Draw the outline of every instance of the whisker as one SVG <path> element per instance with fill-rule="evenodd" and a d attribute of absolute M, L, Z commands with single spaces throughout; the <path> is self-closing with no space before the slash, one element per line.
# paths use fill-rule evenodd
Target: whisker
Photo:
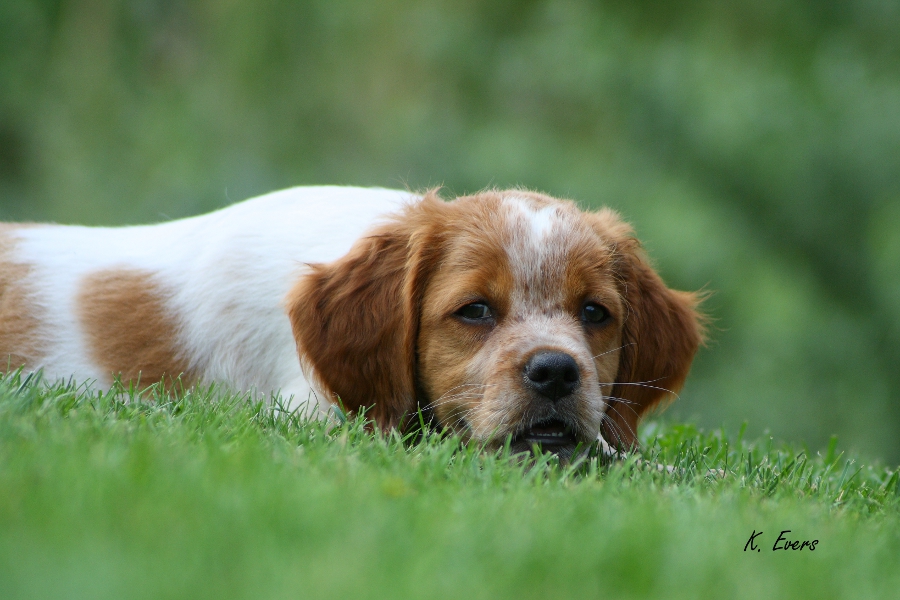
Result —
<path fill-rule="evenodd" d="M 455 428 L 460 422 L 464 421 L 468 421 L 469 416 L 476 408 L 472 407 L 453 415 L 457 418 L 448 426 L 451 428 Z M 467 428 L 471 428 L 468 424 Z"/>
<path fill-rule="evenodd" d="M 607 351 L 591 357 L 593 359 L 621 350 L 629 346 L 634 345 L 634 343 L 627 343 L 617 348 L 613 349 Z"/>
<path fill-rule="evenodd" d="M 616 458 L 624 458 L 624 444 L 622 438 L 619 433 L 617 424 L 608 417 L 608 415 L 604 415 L 610 425 L 610 431 L 615 438 L 615 445 L 609 443 L 601 431 L 598 435 L 597 439 L 600 453 L 607 459 Z"/>
<path fill-rule="evenodd" d="M 497 384 L 462 384 L 456 386 L 445 392 L 439 397 L 428 405 L 434 406 L 437 405 L 445 399 L 456 397 L 452 392 L 457 389 L 465 387 L 472 388 L 482 388 L 482 389 L 499 385 Z M 460 393 L 469 393 L 473 390 L 468 390 L 465 392 Z"/>
<path fill-rule="evenodd" d="M 622 404 L 624 408 L 628 408 L 635 416 L 640 416 L 636 409 L 637 403 L 633 402 L 622 402 L 614 401 L 616 402 L 610 403 L 610 407 L 620 404 Z M 617 413 L 620 414 L 622 413 Z"/>
<path fill-rule="evenodd" d="M 646 381 L 628 382 L 620 382 L 616 381 L 612 382 L 601 382 L 600 385 L 640 385 L 651 384 L 659 381 L 665 378 L 664 377 L 660 377 L 655 379 Z"/>
<path fill-rule="evenodd" d="M 508 412 L 496 407 L 490 407 L 484 420 L 485 428 L 491 430 L 495 430 L 506 423 L 504 418 L 508 416 Z M 500 422 L 496 425 L 492 426 L 491 421 L 499 419 Z"/>
<path fill-rule="evenodd" d="M 632 426 L 626 424 L 628 428 L 628 432 L 631 438 L 636 438 L 636 432 L 630 427 Z M 610 405 L 607 410 L 613 410 L 616 414 L 624 419 L 622 415 L 614 405 Z M 622 431 L 623 435 L 626 432 Z M 637 413 L 632 409 L 633 412 Z"/>
<path fill-rule="evenodd" d="M 462 387 L 491 387 L 499 384 L 491 384 L 469 383 L 465 383 L 456 386 L 446 391 L 445 394 L 449 393 L 453 391 Z"/>
<path fill-rule="evenodd" d="M 440 406 L 454 400 L 462 398 L 482 398 L 485 394 L 474 392 L 464 392 L 456 394 L 444 398 L 438 402 L 434 402 L 426 406 L 432 407 Z"/>
<path fill-rule="evenodd" d="M 635 405 L 638 404 L 634 401 L 626 399 L 621 397 L 613 396 L 605 396 L 601 395 L 600 397 L 605 400 L 612 400 L 618 403 Z"/>
<path fill-rule="evenodd" d="M 624 386 L 635 386 L 662 391 L 675 396 L 676 400 L 680 399 L 680 395 L 670 389 L 664 387 L 649 385 L 649 384 L 664 378 L 659 378 L 645 382 L 597 382 L 602 386 L 610 385 L 615 386 L 621 385 Z"/>
<path fill-rule="evenodd" d="M 456 394 L 442 396 L 435 401 L 427 405 L 427 407 L 432 408 L 440 406 L 461 398 L 484 398 L 484 393 L 472 391 L 468 392 L 460 392 Z"/>
<path fill-rule="evenodd" d="M 609 415 L 604 413 L 601 419 L 601 423 L 605 422 L 609 424 L 609 428 L 611 433 L 615 436 L 616 446 L 623 446 L 623 440 L 620 434 L 621 428 Z M 601 429 L 602 432 L 602 426 Z"/>
<path fill-rule="evenodd" d="M 484 388 L 489 386 L 486 384 L 462 384 L 454 387 L 444 392 L 438 399 L 448 395 L 452 395 L 456 390 L 463 388 Z M 463 391 L 469 391 L 468 389 Z"/>

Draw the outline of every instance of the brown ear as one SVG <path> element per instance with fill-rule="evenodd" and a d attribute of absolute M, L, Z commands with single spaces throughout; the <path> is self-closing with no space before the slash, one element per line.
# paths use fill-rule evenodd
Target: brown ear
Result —
<path fill-rule="evenodd" d="M 623 326 L 622 349 L 617 376 L 603 429 L 604 436 L 611 444 L 629 448 L 637 445 L 637 426 L 643 416 L 665 399 L 673 399 L 686 379 L 694 356 L 703 339 L 703 317 L 696 309 L 702 299 L 699 294 L 670 290 L 649 264 L 638 241 L 631 235 L 630 229 L 611 210 L 598 214 L 596 223 L 601 224 L 601 236 L 615 244 L 617 272 L 627 311 Z"/>
<path fill-rule="evenodd" d="M 423 284 L 439 245 L 432 238 L 432 224 L 441 222 L 433 213 L 440 213 L 444 203 L 431 192 L 422 201 L 408 207 L 393 219 L 357 241 L 348 254 L 332 263 L 310 265 L 311 269 L 294 287 L 287 298 L 288 313 L 299 352 L 307 372 L 326 393 L 334 394 L 342 406 L 352 413 L 369 406 L 366 414 L 384 429 L 397 426 L 405 415 L 416 410 L 416 341 Z"/>

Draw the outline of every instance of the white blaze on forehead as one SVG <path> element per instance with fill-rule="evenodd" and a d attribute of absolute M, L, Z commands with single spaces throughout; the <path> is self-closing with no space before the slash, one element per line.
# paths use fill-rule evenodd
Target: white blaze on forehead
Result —
<path fill-rule="evenodd" d="M 536 238 L 543 238 L 548 235 L 553 224 L 553 218 L 556 213 L 556 207 L 548 206 L 537 210 L 529 209 L 528 217 L 532 233 Z"/>
<path fill-rule="evenodd" d="M 541 207 L 534 206 L 533 203 L 524 198 L 512 197 L 505 202 L 512 208 L 516 209 L 511 216 L 517 221 L 524 219 L 529 226 L 529 230 L 535 241 L 539 241 L 550 233 L 554 223 L 558 207 L 553 205 L 549 205 Z"/>
<path fill-rule="evenodd" d="M 568 244 L 567 240 L 574 232 L 577 220 L 567 206 L 553 203 L 541 206 L 529 199 L 520 197 L 511 197 L 504 200 L 506 224 L 509 235 L 505 244 L 515 282 L 515 300 L 519 310 L 545 309 L 560 302 L 564 295 L 563 285 Z"/>

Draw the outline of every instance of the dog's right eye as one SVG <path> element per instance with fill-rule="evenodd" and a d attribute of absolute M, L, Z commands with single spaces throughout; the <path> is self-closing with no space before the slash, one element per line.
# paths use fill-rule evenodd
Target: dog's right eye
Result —
<path fill-rule="evenodd" d="M 480 302 L 476 302 L 464 306 L 455 312 L 456 315 L 468 320 L 479 321 L 487 320 L 493 318 L 493 314 L 490 308 L 487 304 Z"/>

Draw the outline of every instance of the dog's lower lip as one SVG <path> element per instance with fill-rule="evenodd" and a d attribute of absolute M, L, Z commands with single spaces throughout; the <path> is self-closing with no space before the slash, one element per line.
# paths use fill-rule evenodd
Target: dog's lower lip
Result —
<path fill-rule="evenodd" d="M 569 427 L 562 422 L 553 420 L 532 425 L 521 434 L 520 439 L 528 443 L 537 443 L 543 446 L 552 445 L 571 445 L 575 443 L 575 438 Z"/>

